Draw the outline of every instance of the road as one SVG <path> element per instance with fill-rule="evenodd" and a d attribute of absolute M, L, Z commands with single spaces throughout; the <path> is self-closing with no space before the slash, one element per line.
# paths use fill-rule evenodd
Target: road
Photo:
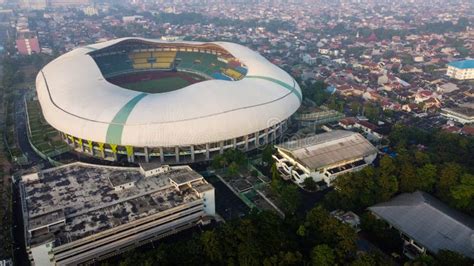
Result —
<path fill-rule="evenodd" d="M 15 96 L 14 108 L 15 112 L 14 116 L 15 128 L 15 132 L 18 145 L 23 154 L 28 158 L 28 165 L 21 166 L 24 169 L 28 169 L 35 166 L 42 168 L 46 168 L 51 167 L 51 164 L 46 160 L 37 155 L 30 145 L 28 140 L 27 131 L 26 112 L 23 98 L 27 90 L 21 90 L 19 95 Z M 13 188 L 13 234 L 14 244 L 13 242 L 14 250 L 14 261 L 16 265 L 29 265 L 28 256 L 25 249 L 23 222 L 21 203 L 19 192 L 18 185 L 14 183 Z"/>
<path fill-rule="evenodd" d="M 13 245 L 14 265 L 30 265 L 27 253 L 26 254 L 25 243 L 23 225 L 23 218 L 21 210 L 21 201 L 19 193 L 18 184 L 14 184 L 12 190 L 13 188 L 13 209 L 12 207 L 13 213 Z"/>
<path fill-rule="evenodd" d="M 24 100 L 24 96 L 28 90 L 25 89 L 20 90 L 20 95 L 15 96 L 14 111 L 15 109 L 15 131 L 17 139 L 18 144 L 22 152 L 28 159 L 29 164 L 24 167 L 29 168 L 33 166 L 38 166 L 41 168 L 48 168 L 52 165 L 46 160 L 37 155 L 30 145 L 28 139 L 27 130 L 27 121 L 25 104 Z"/>

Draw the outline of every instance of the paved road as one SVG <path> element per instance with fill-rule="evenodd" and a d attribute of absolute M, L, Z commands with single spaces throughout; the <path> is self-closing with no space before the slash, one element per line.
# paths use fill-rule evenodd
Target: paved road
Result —
<path fill-rule="evenodd" d="M 24 166 L 23 169 L 27 169 L 37 165 L 41 168 L 46 168 L 51 167 L 51 164 L 46 160 L 37 155 L 30 145 L 28 139 L 27 133 L 26 112 L 23 97 L 27 90 L 22 90 L 19 95 L 15 97 L 14 109 L 15 111 L 14 117 L 15 121 L 15 133 L 17 137 L 18 144 L 21 150 L 26 156 L 28 159 L 29 164 Z M 29 265 L 28 257 L 25 249 L 23 223 L 23 218 L 21 210 L 21 205 L 20 196 L 18 190 L 18 184 L 13 184 L 13 218 L 14 260 L 16 265 Z"/>
<path fill-rule="evenodd" d="M 26 251 L 25 246 L 23 224 L 23 218 L 21 210 L 21 203 L 20 196 L 18 192 L 18 185 L 14 184 L 12 188 L 13 190 L 13 242 L 13 249 L 14 261 L 15 265 L 30 265 Z"/>
<path fill-rule="evenodd" d="M 37 155 L 30 145 L 27 134 L 27 121 L 25 105 L 23 98 L 27 91 L 28 90 L 21 90 L 19 95 L 15 97 L 15 108 L 14 106 L 15 114 L 15 130 L 17 138 L 18 144 L 21 150 L 26 156 L 29 162 L 28 168 L 35 165 L 39 165 L 41 169 L 42 168 L 48 168 L 52 165 L 46 160 Z"/>
<path fill-rule="evenodd" d="M 248 213 L 250 209 L 245 205 L 243 201 L 238 197 L 223 183 L 215 176 L 210 176 L 205 179 L 214 186 L 215 190 L 215 196 L 216 212 L 225 220 L 229 220 L 241 217 Z"/>

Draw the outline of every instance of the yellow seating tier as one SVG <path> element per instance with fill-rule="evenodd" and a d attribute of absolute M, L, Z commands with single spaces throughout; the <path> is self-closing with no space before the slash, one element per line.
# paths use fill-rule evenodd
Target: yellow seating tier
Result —
<path fill-rule="evenodd" d="M 155 57 L 172 57 L 172 58 L 176 57 L 176 53 L 178 52 L 175 51 L 155 51 L 157 52 L 152 52 L 152 56 Z"/>
<path fill-rule="evenodd" d="M 225 74 L 231 77 L 232 78 L 237 80 L 241 78 L 242 76 L 243 75 L 239 72 L 233 69 L 225 69 L 224 71 L 224 75 Z"/>
<path fill-rule="evenodd" d="M 175 58 L 162 58 L 158 57 L 160 58 L 156 58 L 156 62 L 159 63 L 171 63 L 173 62 Z"/>
<path fill-rule="evenodd" d="M 153 68 L 166 69 L 172 68 L 171 67 L 171 63 L 154 63 L 153 66 Z"/>
<path fill-rule="evenodd" d="M 131 54 L 131 58 L 133 59 L 142 58 L 148 58 L 152 55 L 151 54 L 150 52 L 135 52 Z"/>
<path fill-rule="evenodd" d="M 141 64 L 148 63 L 148 59 L 146 58 L 135 58 L 133 61 L 134 64 Z"/>
<path fill-rule="evenodd" d="M 148 63 L 145 63 L 141 64 L 133 64 L 134 69 L 144 69 L 151 68 L 152 66 L 152 64 Z"/>

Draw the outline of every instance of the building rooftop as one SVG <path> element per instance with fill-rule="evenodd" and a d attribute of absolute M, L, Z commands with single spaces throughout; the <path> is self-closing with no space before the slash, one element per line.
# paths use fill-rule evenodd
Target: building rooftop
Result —
<path fill-rule="evenodd" d="M 378 204 L 368 208 L 377 215 L 430 251 L 435 253 L 442 249 L 446 249 L 458 252 L 470 258 L 474 258 L 474 219 L 456 211 L 428 194 L 423 192 L 418 191 L 413 193 L 406 193 L 398 196 L 387 202 Z"/>
<path fill-rule="evenodd" d="M 452 62 L 447 65 L 452 66 L 456 68 L 463 69 L 467 69 L 474 68 L 474 60 L 461 60 L 463 61 L 458 61 Z"/>
<path fill-rule="evenodd" d="M 181 170 L 176 170 L 172 172 L 167 174 L 167 175 L 171 181 L 175 183 L 179 186 L 188 183 L 196 181 L 202 179 L 202 176 L 195 172 L 193 173 L 188 173 L 190 172 L 183 170 L 179 169 Z"/>
<path fill-rule="evenodd" d="M 301 139 L 284 143 L 276 146 L 279 149 L 291 154 L 294 158 L 307 167 L 311 169 L 318 169 L 325 166 L 329 166 L 344 161 L 364 157 L 377 152 L 377 149 L 367 140 L 361 134 L 349 131 L 337 130 Z"/>
<path fill-rule="evenodd" d="M 448 112 L 452 114 L 457 114 L 466 117 L 470 118 L 474 118 L 474 108 L 464 107 L 455 107 L 453 108 L 443 108 L 442 111 Z"/>
<path fill-rule="evenodd" d="M 37 231 L 30 235 L 28 240 L 30 245 L 40 244 L 50 240 L 54 241 L 56 247 L 148 216 L 187 203 L 200 200 L 200 191 L 213 188 L 200 175 L 187 166 L 173 167 L 169 171 L 156 176 L 144 177 L 137 168 L 108 167 L 91 165 L 82 163 L 74 163 L 68 165 L 50 169 L 31 175 L 23 177 L 22 184 L 22 197 L 27 228 L 29 232 L 51 225 L 63 223 L 64 227 L 54 233 Z M 193 180 L 192 186 L 178 189 L 171 184 L 171 178 L 177 178 Z M 134 181 L 134 185 L 120 190 L 115 190 L 114 186 Z"/>

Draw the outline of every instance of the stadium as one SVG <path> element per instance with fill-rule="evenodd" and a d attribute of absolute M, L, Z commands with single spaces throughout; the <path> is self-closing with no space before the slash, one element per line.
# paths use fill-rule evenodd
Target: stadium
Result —
<path fill-rule="evenodd" d="M 225 42 L 197 42 L 152 40 L 137 38 L 123 38 L 78 48 L 59 57 L 44 67 L 37 76 L 36 85 L 39 100 L 43 114 L 47 122 L 61 133 L 64 140 L 78 152 L 111 161 L 146 162 L 157 162 L 169 164 L 179 164 L 206 161 L 230 148 L 236 148 L 248 151 L 282 136 L 287 127 L 288 119 L 300 106 L 302 100 L 301 89 L 292 77 L 257 53 L 241 45 Z"/>

